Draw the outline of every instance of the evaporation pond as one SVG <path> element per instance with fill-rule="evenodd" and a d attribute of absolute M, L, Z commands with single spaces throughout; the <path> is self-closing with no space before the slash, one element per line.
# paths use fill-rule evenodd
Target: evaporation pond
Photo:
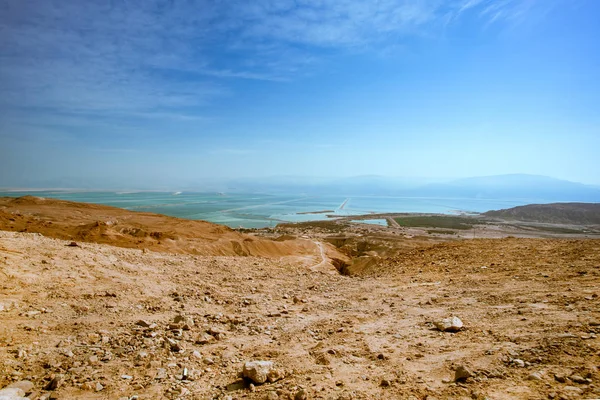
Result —
<path fill-rule="evenodd" d="M 387 220 L 385 219 L 365 219 L 361 220 L 353 220 L 350 222 L 359 223 L 376 225 L 387 226 L 388 224 Z"/>

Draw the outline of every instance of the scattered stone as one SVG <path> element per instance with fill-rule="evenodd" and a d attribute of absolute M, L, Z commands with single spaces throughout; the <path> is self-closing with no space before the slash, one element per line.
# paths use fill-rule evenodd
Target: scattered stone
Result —
<path fill-rule="evenodd" d="M 129 375 L 121 375 L 121 378 L 127 380 L 132 380 L 133 378 L 133 376 Z"/>
<path fill-rule="evenodd" d="M 222 330 L 217 328 L 212 327 L 207 330 L 207 333 L 213 337 L 218 340 L 222 340 L 224 339 L 226 335 L 225 331 Z"/>
<path fill-rule="evenodd" d="M 0 391 L 0 400 L 29 400 L 29 399 L 25 397 L 25 393 L 22 389 L 18 388 L 6 388 L 1 390 Z"/>
<path fill-rule="evenodd" d="M 521 368 L 525 367 L 525 362 L 523 360 L 519 359 L 514 359 L 510 362 L 514 365 Z"/>
<path fill-rule="evenodd" d="M 455 317 L 448 318 L 438 321 L 434 323 L 437 329 L 443 332 L 456 332 L 460 331 L 463 327 L 463 323 L 458 317 L 454 316 Z"/>
<path fill-rule="evenodd" d="M 176 352 L 180 352 L 184 350 L 184 348 L 182 344 L 170 338 L 166 338 L 166 342 L 168 345 L 171 351 Z"/>
<path fill-rule="evenodd" d="M 380 383 L 380 386 L 383 387 L 389 387 L 391 386 L 391 382 L 390 381 L 386 379 L 382 379 Z"/>
<path fill-rule="evenodd" d="M 283 369 L 277 368 L 273 368 L 272 370 L 268 372 L 267 376 L 267 380 L 271 383 L 273 383 L 282 379 L 285 378 L 285 372 Z"/>
<path fill-rule="evenodd" d="M 199 335 L 196 340 L 196 343 L 204 345 L 204 344 L 208 344 L 215 341 L 215 337 L 206 333 L 203 333 Z"/>
<path fill-rule="evenodd" d="M 81 388 L 84 390 L 90 391 L 94 390 L 94 386 L 92 382 L 86 382 L 82 384 Z"/>
<path fill-rule="evenodd" d="M 51 391 L 55 390 L 61 386 L 63 382 L 63 379 L 61 375 L 57 375 L 53 377 L 47 385 L 46 384 L 45 390 L 49 390 Z"/>
<path fill-rule="evenodd" d="M 563 374 L 556 373 L 554 376 L 554 378 L 557 382 L 561 383 L 565 383 L 566 381 L 566 376 Z"/>
<path fill-rule="evenodd" d="M 265 395 L 264 400 L 277 400 L 279 399 L 279 395 L 274 391 L 270 391 Z"/>
<path fill-rule="evenodd" d="M 95 386 L 95 391 L 97 391 L 98 392 L 103 390 L 104 388 L 104 387 L 101 383 L 97 382 Z"/>
<path fill-rule="evenodd" d="M 576 383 L 581 384 L 586 384 L 588 383 L 587 379 L 586 379 L 579 375 L 574 374 L 569 377 L 570 380 Z"/>
<path fill-rule="evenodd" d="M 473 376 L 473 374 L 468 367 L 464 366 L 465 365 L 461 365 L 456 368 L 455 372 L 455 376 L 454 380 L 457 381 L 463 381 Z"/>
<path fill-rule="evenodd" d="M 538 372 L 534 372 L 528 375 L 527 379 L 529 380 L 540 381 L 542 380 L 543 374 L 541 371 L 536 371 Z"/>
<path fill-rule="evenodd" d="M 150 322 L 141 319 L 136 322 L 136 325 L 143 327 L 150 327 L 152 324 Z"/>
<path fill-rule="evenodd" d="M 34 384 L 30 381 L 26 380 L 22 380 L 22 381 L 15 382 L 7 386 L 7 388 L 17 388 L 22 390 L 25 394 L 29 393 L 33 390 L 34 386 Z"/>
<path fill-rule="evenodd" d="M 563 391 L 568 393 L 570 394 L 574 394 L 579 395 L 583 394 L 583 390 L 577 387 L 571 386 L 564 386 L 562 389 Z"/>
<path fill-rule="evenodd" d="M 243 367 L 243 377 L 247 378 L 255 383 L 260 384 L 265 383 L 268 379 L 269 374 L 273 368 L 273 362 L 269 361 L 252 361 L 250 362 L 246 362 Z"/>
<path fill-rule="evenodd" d="M 158 368 L 156 376 L 156 379 L 160 380 L 168 378 L 167 377 L 167 372 L 165 368 Z"/>
<path fill-rule="evenodd" d="M 305 389 L 301 389 L 295 394 L 294 399 L 295 400 L 307 400 L 308 398 L 308 394 L 306 390 Z"/>

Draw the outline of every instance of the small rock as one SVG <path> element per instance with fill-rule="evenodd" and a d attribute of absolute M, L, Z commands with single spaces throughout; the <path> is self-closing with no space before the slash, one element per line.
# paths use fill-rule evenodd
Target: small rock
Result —
<path fill-rule="evenodd" d="M 527 379 L 531 380 L 538 381 L 542 380 L 542 375 L 543 375 L 541 371 L 537 371 L 539 372 L 534 372 L 528 375 Z"/>
<path fill-rule="evenodd" d="M 389 387 L 391 386 L 391 382 L 390 381 L 386 379 L 382 379 L 380 383 L 380 386 L 383 387 Z"/>
<path fill-rule="evenodd" d="M 277 400 L 279 399 L 279 395 L 274 391 L 270 391 L 265 395 L 264 400 Z"/>
<path fill-rule="evenodd" d="M 129 375 L 121 375 L 121 378 L 127 380 L 132 380 L 133 378 L 133 376 Z"/>
<path fill-rule="evenodd" d="M 156 379 L 160 380 L 168 378 L 167 377 L 167 372 L 165 368 L 158 368 L 156 376 Z"/>
<path fill-rule="evenodd" d="M 53 377 L 47 385 L 46 384 L 45 390 L 47 390 L 51 391 L 55 390 L 61 386 L 63 382 L 62 376 L 60 375 L 56 375 L 58 376 Z"/>
<path fill-rule="evenodd" d="M 95 386 L 95 391 L 101 391 L 105 388 L 104 387 L 101 383 L 97 382 Z"/>
<path fill-rule="evenodd" d="M 215 337 L 206 333 L 203 333 L 199 335 L 196 340 L 196 343 L 201 344 L 208 344 L 215 341 Z"/>
<path fill-rule="evenodd" d="M 565 383 L 566 381 L 566 376 L 558 373 L 554 375 L 554 378 L 557 382 L 561 383 Z"/>
<path fill-rule="evenodd" d="M 588 383 L 586 379 L 579 375 L 574 374 L 569 377 L 570 380 L 576 383 L 581 384 L 586 384 Z"/>
<path fill-rule="evenodd" d="M 256 383 L 261 384 L 266 382 L 269 374 L 273 368 L 273 362 L 269 361 L 253 361 L 249 362 L 246 362 L 243 367 L 243 377 L 247 378 Z"/>
<path fill-rule="evenodd" d="M 463 327 L 463 323 L 458 317 L 454 316 L 454 317 L 444 319 L 440 321 L 434 323 L 437 329 L 443 332 L 456 332 L 460 331 Z"/>
<path fill-rule="evenodd" d="M 564 386 L 562 389 L 563 391 L 568 393 L 571 394 L 575 394 L 579 395 L 583 394 L 583 390 L 577 387 L 571 386 Z"/>
<path fill-rule="evenodd" d="M 307 400 L 308 398 L 308 394 L 306 390 L 305 389 L 301 389 L 295 394 L 294 399 L 295 400 Z"/>
<path fill-rule="evenodd" d="M 523 360 L 519 359 L 514 359 L 510 362 L 513 364 L 518 367 L 522 367 L 521 368 L 525 367 L 525 362 Z"/>
<path fill-rule="evenodd" d="M 455 381 L 460 381 L 465 380 L 473 376 L 473 374 L 468 367 L 467 367 L 463 365 L 459 365 L 455 371 Z"/>
<path fill-rule="evenodd" d="M 282 369 L 277 368 L 273 368 L 267 375 L 267 380 L 271 383 L 275 382 L 284 378 L 285 378 L 285 371 Z"/>
<path fill-rule="evenodd" d="M 151 326 L 151 323 L 145 320 L 138 320 L 136 323 L 136 325 L 143 327 L 147 327 L 146 328 Z"/>

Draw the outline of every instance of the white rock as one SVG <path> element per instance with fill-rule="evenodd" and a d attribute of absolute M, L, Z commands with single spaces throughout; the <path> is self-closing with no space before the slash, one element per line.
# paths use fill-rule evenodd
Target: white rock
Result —
<path fill-rule="evenodd" d="M 0 390 L 0 400 L 29 400 L 25 397 L 25 394 L 23 390 L 19 388 L 7 388 Z"/>
<path fill-rule="evenodd" d="M 15 382 L 7 386 L 6 388 L 17 388 L 22 390 L 25 394 L 29 393 L 33 390 L 34 386 L 34 384 L 30 381 L 26 380 L 22 380 L 22 381 Z"/>
<path fill-rule="evenodd" d="M 460 331 L 463 327 L 463 323 L 458 317 L 454 316 L 454 317 L 444 319 L 434 323 L 437 329 L 443 332 L 456 332 Z"/>
<path fill-rule="evenodd" d="M 273 362 L 269 361 L 252 361 L 244 363 L 243 372 L 243 376 L 249 379 L 258 384 L 261 384 L 267 382 L 269 372 L 273 369 Z"/>

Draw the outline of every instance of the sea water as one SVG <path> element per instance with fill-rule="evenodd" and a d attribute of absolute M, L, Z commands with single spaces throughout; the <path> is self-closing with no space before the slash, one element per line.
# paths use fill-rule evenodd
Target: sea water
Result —
<path fill-rule="evenodd" d="M 107 192 L 85 191 L 11 191 L 0 192 L 0 196 L 8 196 L 15 197 L 29 195 L 113 206 L 130 210 L 157 213 L 182 218 L 204 220 L 233 227 L 254 228 L 271 227 L 283 222 L 297 222 L 329 219 L 338 216 L 366 215 L 376 213 L 400 213 L 404 212 L 453 214 L 467 212 L 483 212 L 494 209 L 501 209 L 527 204 L 527 201 L 517 200 L 397 197 L 377 196 L 360 196 L 328 195 L 318 196 L 273 194 L 223 193 L 166 192 Z"/>

